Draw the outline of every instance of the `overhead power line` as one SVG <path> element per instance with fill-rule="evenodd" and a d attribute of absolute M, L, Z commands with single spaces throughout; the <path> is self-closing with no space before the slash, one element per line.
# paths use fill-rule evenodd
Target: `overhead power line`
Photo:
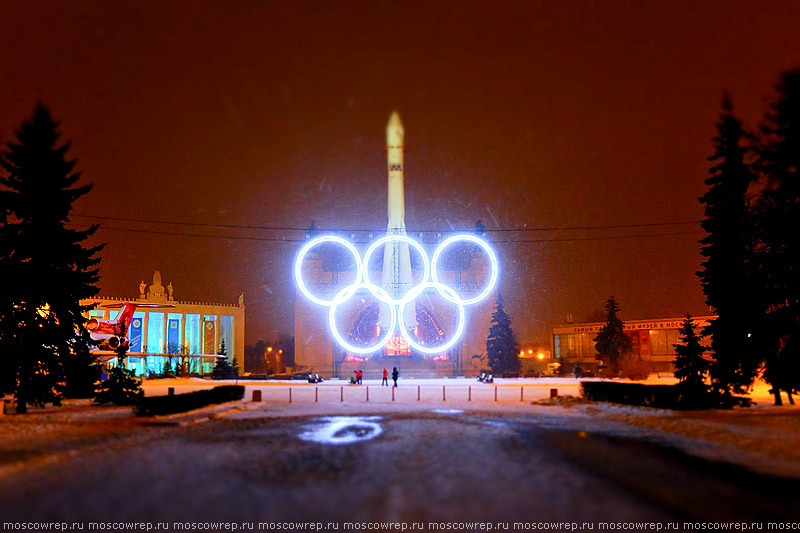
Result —
<path fill-rule="evenodd" d="M 266 230 L 271 231 L 296 231 L 305 232 L 308 228 L 285 226 L 253 225 L 219 224 L 135 218 L 116 217 L 93 215 L 73 214 L 72 217 L 100 220 L 169 225 L 230 229 Z M 676 221 L 649 223 L 603 225 L 569 226 L 534 227 L 486 229 L 486 233 L 507 232 L 563 231 L 584 230 L 621 229 L 685 225 L 692 225 L 699 224 L 702 220 L 694 220 L 690 221 Z M 317 228 L 321 231 L 356 232 L 379 232 L 384 231 L 386 227 L 377 229 L 353 228 Z M 442 233 L 447 230 L 423 229 L 408 228 L 409 233 Z M 459 231 L 474 231 L 473 227 Z"/>
<path fill-rule="evenodd" d="M 702 231 L 685 231 L 681 232 L 654 233 L 646 234 L 627 235 L 611 236 L 583 237 L 564 238 L 542 239 L 498 240 L 490 242 L 494 243 L 533 243 L 554 242 L 577 241 L 590 241 L 603 240 L 626 239 L 669 236 L 680 235 L 699 235 L 705 233 Z"/>
<path fill-rule="evenodd" d="M 163 231 L 132 228 L 122 228 L 100 225 L 98 229 L 100 230 L 174 236 L 204 238 L 269 242 L 300 243 L 306 239 L 290 238 L 233 236 Z M 608 240 L 662 237 L 668 236 L 702 234 L 702 231 L 684 231 L 682 232 L 652 233 L 643 234 L 608 236 L 537 239 L 503 239 L 489 241 L 494 244 L 505 244 L 509 243 L 520 244 L 555 242 Z M 355 244 L 365 244 L 371 242 L 368 240 L 355 240 Z"/>
<path fill-rule="evenodd" d="M 262 241 L 269 242 L 281 242 L 294 243 L 305 242 L 305 240 L 296 238 L 292 239 L 261 237 L 232 236 L 191 233 L 148 230 L 132 228 L 124 228 L 110 227 L 105 225 L 101 225 L 97 228 L 100 230 L 151 234 L 158 235 L 164 235 L 188 237 L 214 238 L 232 240 Z"/>

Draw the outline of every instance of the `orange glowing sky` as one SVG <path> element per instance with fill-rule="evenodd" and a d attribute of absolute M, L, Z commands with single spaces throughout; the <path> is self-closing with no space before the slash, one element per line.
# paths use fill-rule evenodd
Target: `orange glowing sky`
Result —
<path fill-rule="evenodd" d="M 322 228 L 383 227 L 386 223 L 385 125 L 392 110 L 399 110 L 406 129 L 406 222 L 409 228 L 442 229 L 471 227 L 478 218 L 492 229 L 632 224 L 698 220 L 702 217 L 701 196 L 723 90 L 730 90 L 737 111 L 753 129 L 772 98 L 779 72 L 800 66 L 800 3 L 794 1 L 526 2 L 365 1 L 361 2 L 39 2 L 5 1 L 0 19 L 0 141 L 6 142 L 39 99 L 52 108 L 93 191 L 76 205 L 77 214 L 264 226 L 307 227 L 313 219 Z M 547 342 L 547 328 L 571 313 L 580 321 L 615 294 L 627 320 L 706 312 L 697 278 L 699 233 L 642 238 L 497 244 L 503 267 L 501 282 L 520 342 Z M 102 254 L 102 294 L 135 298 L 138 284 L 158 269 L 174 286 L 176 299 L 232 302 L 245 293 L 248 342 L 293 331 L 294 289 L 290 265 L 298 244 L 116 231 L 120 229 L 297 239 L 299 232 L 160 226 L 107 221 L 96 236 L 109 244 Z M 492 234 L 491 239 L 555 239 L 696 231 L 690 226 Z"/>

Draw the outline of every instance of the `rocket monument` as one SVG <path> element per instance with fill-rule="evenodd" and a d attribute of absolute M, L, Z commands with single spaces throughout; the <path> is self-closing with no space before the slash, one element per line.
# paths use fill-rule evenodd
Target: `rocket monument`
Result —
<path fill-rule="evenodd" d="M 391 116 L 387 125 L 388 199 L 388 222 L 387 235 L 406 235 L 404 216 L 405 212 L 404 201 L 404 129 L 396 110 Z M 402 297 L 412 286 L 412 276 L 409 246 L 406 242 L 389 242 L 385 246 L 382 271 L 381 286 L 394 297 Z M 381 303 L 378 324 L 382 330 L 390 326 L 390 314 L 388 305 Z M 404 317 L 405 325 L 412 327 L 417 325 L 415 305 L 406 305 Z"/>
<path fill-rule="evenodd" d="M 342 364 L 354 362 L 361 365 L 365 359 L 350 360 L 344 354 L 369 356 L 383 350 L 385 356 L 407 356 L 415 353 L 435 356 L 429 361 L 408 360 L 409 367 L 425 373 L 442 373 L 438 363 L 453 360 L 453 375 L 465 368 L 463 354 L 479 353 L 485 345 L 484 324 L 488 329 L 489 302 L 485 303 L 476 316 L 486 320 L 470 333 L 468 341 L 461 340 L 466 321 L 464 307 L 484 300 L 495 288 L 499 272 L 499 263 L 490 245 L 480 237 L 468 233 L 452 235 L 439 243 L 430 260 L 418 241 L 406 235 L 404 195 L 404 129 L 398 114 L 393 112 L 387 125 L 387 235 L 370 244 L 362 260 L 360 251 L 348 240 L 336 235 L 323 235 L 310 239 L 300 248 L 294 262 L 294 273 L 298 289 L 310 302 L 328 308 L 326 321 L 318 312 L 310 312 L 306 305 L 297 305 L 295 309 L 296 338 L 306 341 L 298 344 L 297 361 L 303 366 L 323 368 L 332 363 L 331 375 L 339 375 Z M 414 248 L 422 264 L 433 268 L 442 256 L 444 249 L 461 242 L 480 249 L 470 255 L 470 264 L 458 274 L 458 279 L 477 284 L 489 273 L 489 281 L 481 292 L 474 296 L 462 294 L 477 291 L 450 287 L 453 276 L 445 272 L 446 279 L 439 279 L 434 270 L 423 285 L 421 268 L 416 271 L 416 286 L 409 248 Z M 338 271 L 326 270 L 318 253 L 311 254 L 317 246 L 327 243 L 341 245 L 356 258 L 356 279 L 339 278 Z M 447 328 L 451 323 L 454 330 L 446 335 L 427 298 L 435 294 L 455 305 L 455 311 L 443 310 L 442 315 Z M 377 310 L 361 296 L 340 315 L 345 320 L 337 319 L 337 306 L 363 293 L 364 288 L 377 300 Z M 327 336 L 316 335 L 326 324 L 330 327 L 330 334 L 343 351 L 328 352 Z M 338 294 L 332 298 L 315 295 L 304 280 L 304 272 L 311 286 L 323 289 L 336 287 Z M 376 265 L 380 251 L 380 246 L 384 246 L 381 266 Z M 347 332 L 340 331 L 341 322 L 348 322 Z M 353 283 L 339 288 L 339 282 L 349 280 Z M 404 331 L 397 330 L 401 322 Z M 418 303 L 405 297 L 417 298 Z M 403 312 L 402 318 L 394 315 Z"/>

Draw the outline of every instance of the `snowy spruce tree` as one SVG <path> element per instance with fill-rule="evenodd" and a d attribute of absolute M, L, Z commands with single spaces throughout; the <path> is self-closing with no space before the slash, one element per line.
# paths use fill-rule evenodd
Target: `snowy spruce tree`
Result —
<path fill-rule="evenodd" d="M 696 391 L 708 390 L 705 379 L 710 367 L 709 362 L 703 358 L 703 353 L 708 349 L 700 344 L 700 338 L 695 330 L 695 326 L 691 315 L 687 314 L 681 325 L 679 342 L 673 345 L 676 351 L 675 368 L 675 377 L 679 379 L 681 385 Z"/>
<path fill-rule="evenodd" d="M 505 312 L 503 299 L 499 290 L 498 292 L 495 309 L 493 313 L 486 344 L 488 364 L 494 374 L 501 376 L 507 373 L 519 373 L 521 366 L 519 355 L 519 346 L 512 328 L 510 316 Z"/>
<path fill-rule="evenodd" d="M 753 345 L 753 335 L 757 327 L 762 306 L 758 302 L 755 287 L 755 268 L 752 258 L 755 244 L 754 223 L 748 203 L 748 188 L 756 177 L 747 161 L 749 151 L 745 142 L 750 138 L 743 129 L 742 124 L 733 114 L 731 102 L 726 96 L 723 101 L 723 111 L 717 126 L 717 134 L 714 140 L 714 154 L 708 159 L 714 164 L 705 182 L 710 188 L 699 200 L 705 205 L 705 218 L 701 224 L 707 235 L 701 240 L 703 261 L 701 270 L 697 272 L 707 303 L 717 316 L 704 331 L 711 337 L 711 349 L 715 355 L 715 362 L 710 370 L 715 388 L 721 391 L 741 392 L 751 384 L 756 375 L 761 358 Z"/>
<path fill-rule="evenodd" d="M 238 370 L 235 365 L 235 360 L 233 365 L 228 361 L 225 340 L 223 339 L 218 353 L 221 357 L 218 358 L 215 366 L 212 372 L 212 379 L 217 380 L 235 379 L 238 378 Z"/>
<path fill-rule="evenodd" d="M 111 404 L 120 406 L 137 404 L 140 399 L 144 397 L 144 393 L 141 387 L 141 381 L 135 377 L 132 371 L 126 368 L 126 359 L 130 344 L 128 342 L 123 342 L 116 348 L 117 364 L 109 373 L 108 379 L 100 383 L 97 390 L 94 402 L 98 404 Z"/>
<path fill-rule="evenodd" d="M 173 368 L 172 357 L 166 357 L 164 365 L 160 377 L 163 378 L 171 379 L 176 377 Z"/>
<path fill-rule="evenodd" d="M 800 70 L 783 74 L 778 89 L 778 98 L 767 114 L 762 130 L 763 137 L 758 149 L 758 165 L 767 182 L 759 199 L 758 214 L 761 241 L 757 257 L 760 269 L 761 290 L 765 300 L 765 322 L 755 341 L 766 365 L 764 376 L 772 386 L 776 404 L 780 404 L 780 391 L 800 384 L 797 346 L 800 345 L 800 227 Z"/>
<path fill-rule="evenodd" d="M 59 145 L 57 126 L 46 107 L 39 105 L 30 120 L 23 123 L 0 156 L 0 281 L 0 336 L 3 354 L 4 390 L 13 381 L 17 402 L 17 413 L 25 413 L 29 404 L 41 405 L 60 402 L 63 376 L 79 389 L 93 372 L 91 357 L 87 357 L 90 338 L 83 313 L 92 308 L 80 304 L 80 300 L 96 296 L 100 290 L 95 286 L 99 278 L 97 266 L 100 260 L 96 254 L 103 246 L 85 247 L 83 242 L 94 233 L 97 225 L 85 230 L 69 229 L 73 202 L 90 191 L 91 185 L 76 186 L 81 174 L 74 171 L 76 161 L 65 158 L 69 143 Z"/>
<path fill-rule="evenodd" d="M 623 324 L 618 315 L 620 308 L 613 296 L 607 300 L 605 305 L 606 317 L 606 323 L 594 338 L 595 348 L 603 365 L 603 372 L 606 377 L 615 377 L 619 375 L 620 369 L 620 363 L 623 355 L 631 351 L 631 344 L 630 340 L 623 330 Z"/>

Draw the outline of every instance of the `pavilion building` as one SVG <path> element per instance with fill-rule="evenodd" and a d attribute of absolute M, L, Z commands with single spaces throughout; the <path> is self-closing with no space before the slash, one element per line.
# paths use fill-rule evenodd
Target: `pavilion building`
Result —
<path fill-rule="evenodd" d="M 141 305 L 136 309 L 128 329 L 130 345 L 127 366 L 138 376 L 161 375 L 168 360 L 173 369 L 178 365 L 191 375 L 208 375 L 214 368 L 220 348 L 224 341 L 228 359 L 232 362 L 236 357 L 239 373 L 243 373 L 245 338 L 244 334 L 245 308 L 242 294 L 237 304 L 174 300 L 172 282 L 165 287 L 161 284 L 161 273 L 156 271 L 151 285 L 140 282 L 138 298 L 100 297 L 80 301 L 82 305 L 96 304 L 95 309 L 88 312 L 88 316 L 112 320 L 116 319 L 124 302 Z M 98 357 L 101 361 L 112 361 L 116 358 L 112 351 L 96 350 Z"/>
<path fill-rule="evenodd" d="M 639 356 L 642 361 L 649 362 L 653 372 L 673 372 L 676 353 L 674 346 L 680 339 L 679 329 L 685 318 L 660 318 L 654 319 L 623 321 L 623 331 L 630 339 L 633 354 Z M 554 361 L 560 362 L 569 374 L 577 363 L 585 371 L 594 371 L 598 369 L 598 361 L 594 338 L 605 324 L 604 322 L 594 322 L 592 323 L 573 323 L 554 326 L 551 330 L 551 351 Z M 698 334 L 702 334 L 703 329 L 715 316 L 692 317 Z"/>

